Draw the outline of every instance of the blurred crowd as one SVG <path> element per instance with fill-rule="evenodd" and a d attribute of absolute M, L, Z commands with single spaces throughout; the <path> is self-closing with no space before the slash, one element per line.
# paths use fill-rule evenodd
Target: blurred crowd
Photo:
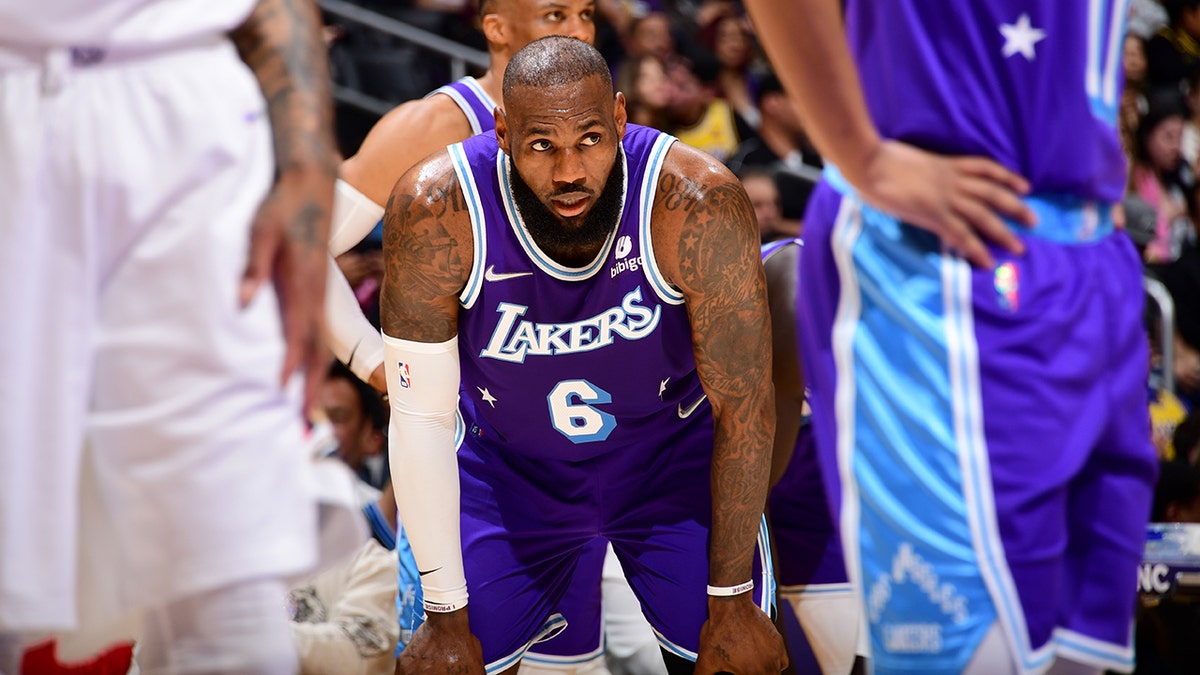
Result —
<path fill-rule="evenodd" d="M 1129 164 L 1126 206 L 1128 232 L 1143 254 L 1146 276 L 1163 284 L 1171 300 L 1173 327 L 1160 321 L 1164 308 L 1158 303 L 1148 303 L 1148 329 L 1154 346 L 1155 368 L 1165 368 L 1163 357 L 1167 352 L 1175 386 L 1165 389 L 1157 386 L 1152 404 L 1156 444 L 1163 459 L 1197 463 L 1195 443 L 1179 443 L 1173 434 L 1200 398 L 1200 252 L 1197 247 L 1197 225 L 1200 221 L 1200 202 L 1197 198 L 1196 164 L 1200 156 L 1200 2 L 1189 0 L 1136 0 L 1133 4 L 1124 47 L 1125 89 L 1121 102 L 1120 129 Z"/>

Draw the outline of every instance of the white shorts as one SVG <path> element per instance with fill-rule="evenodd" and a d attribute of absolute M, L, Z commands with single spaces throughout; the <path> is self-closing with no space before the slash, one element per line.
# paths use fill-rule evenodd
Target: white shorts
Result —
<path fill-rule="evenodd" d="M 780 588 L 780 597 L 789 603 L 823 672 L 828 675 L 846 675 L 851 672 L 856 654 L 865 652 L 865 645 L 858 645 L 861 617 L 858 600 L 849 584 L 828 584 Z"/>
<path fill-rule="evenodd" d="M 119 626 L 119 620 L 169 600 L 250 578 L 298 573 L 313 563 L 315 522 L 295 386 L 284 392 L 278 383 L 283 353 L 278 305 L 271 288 L 263 288 L 248 309 L 238 309 L 237 288 L 248 250 L 249 222 L 273 180 L 272 142 L 259 85 L 226 39 L 136 58 L 87 54 L 18 54 L 0 47 L 0 449 L 0 632 L 34 633 Z"/>

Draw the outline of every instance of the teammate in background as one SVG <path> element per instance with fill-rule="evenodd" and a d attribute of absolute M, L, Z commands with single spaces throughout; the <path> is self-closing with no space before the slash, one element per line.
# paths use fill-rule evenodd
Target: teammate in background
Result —
<path fill-rule="evenodd" d="M 840 523 L 851 581 L 859 592 L 875 672 L 945 673 L 1130 670 L 1135 580 L 1157 467 L 1150 441 L 1145 381 L 1147 349 L 1141 326 L 1141 266 L 1129 238 L 1114 233 L 1112 206 L 1123 194 L 1125 168 L 1116 128 L 1125 2 L 1039 1 L 848 0 L 825 0 L 794 2 L 784 12 L 776 2 L 747 2 L 768 54 L 793 97 L 819 151 L 832 165 L 808 209 L 802 267 L 801 339 L 818 449 L 840 473 Z"/>
<path fill-rule="evenodd" d="M 449 145 L 493 129 L 493 112 L 500 97 L 501 78 L 512 54 L 536 38 L 549 35 L 567 35 L 591 43 L 595 36 L 595 0 L 480 0 L 480 28 L 488 44 L 489 68 L 480 78 L 467 77 L 438 89 L 423 99 L 406 102 L 382 117 L 367 135 L 357 153 L 343 161 L 337 186 L 330 254 L 340 256 L 359 242 L 377 225 L 384 212 L 383 206 L 397 180 L 421 159 Z M 376 329 L 364 319 L 345 279 L 331 265 L 327 311 L 330 317 L 328 336 L 335 355 L 361 378 L 382 391 L 386 388 L 382 366 L 383 348 Z"/>
<path fill-rule="evenodd" d="M 768 504 L 768 522 L 772 533 L 779 597 L 790 604 L 823 673 L 834 675 L 849 674 L 854 663 L 860 617 L 855 596 L 847 577 L 841 545 L 823 478 L 832 478 L 829 472 L 821 473 L 808 418 L 803 374 L 798 351 L 797 316 L 799 254 L 803 245 L 799 239 L 776 240 L 762 246 L 772 324 L 773 378 L 777 419 Z"/>
<path fill-rule="evenodd" d="M 557 627 L 552 613 L 571 582 L 600 582 L 599 559 L 587 576 L 578 565 L 581 552 L 598 540 L 610 540 L 672 663 L 694 659 L 697 672 L 777 673 L 786 663 L 781 640 L 767 615 L 774 587 L 767 562 L 754 574 L 755 540 L 761 536 L 773 427 L 766 299 L 752 210 L 736 179 L 712 159 L 654 130 L 626 125 L 622 95 L 614 95 L 607 63 L 586 42 L 546 37 L 521 50 L 507 66 L 495 136 L 480 135 L 425 160 L 396 184 L 385 220 L 386 277 L 382 307 L 393 418 L 390 439 L 398 505 L 421 570 L 427 618 L 397 662 L 400 672 L 427 672 L 454 663 L 471 672 L 510 670 L 532 642 Z"/>
<path fill-rule="evenodd" d="M 297 658 L 283 604 L 286 576 L 304 572 L 316 561 L 316 509 L 307 491 L 298 387 L 283 388 L 295 371 L 308 375 L 306 399 L 314 397 L 325 363 L 321 339 L 326 248 L 336 166 L 328 74 L 316 7 L 306 0 L 185 0 L 167 3 L 58 1 L 0 8 L 0 238 L 0 312 L 8 318 L 0 329 L 0 552 L 0 671 L 13 675 L 21 644 L 33 634 L 62 633 L 59 652 L 65 660 L 84 656 L 140 629 L 141 672 L 295 673 Z"/>

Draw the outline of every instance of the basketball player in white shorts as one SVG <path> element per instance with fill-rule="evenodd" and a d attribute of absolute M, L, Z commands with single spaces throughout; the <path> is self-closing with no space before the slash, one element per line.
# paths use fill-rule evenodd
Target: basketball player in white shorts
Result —
<path fill-rule="evenodd" d="M 59 633 L 60 655 L 69 660 L 116 639 L 138 636 L 141 672 L 292 673 L 297 666 L 284 607 L 285 576 L 307 570 L 315 560 L 315 509 L 307 488 L 297 372 L 319 372 L 325 259 L 335 168 L 328 76 L 315 7 L 309 0 L 42 0 L 0 3 L 0 403 L 0 671 L 13 675 L 23 642 Z"/>

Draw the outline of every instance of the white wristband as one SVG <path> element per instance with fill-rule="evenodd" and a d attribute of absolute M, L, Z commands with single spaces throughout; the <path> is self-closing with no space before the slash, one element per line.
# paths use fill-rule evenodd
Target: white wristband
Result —
<path fill-rule="evenodd" d="M 423 601 L 424 607 L 427 612 L 440 613 L 447 613 L 455 611 L 464 607 L 467 605 L 467 601 L 463 600 L 455 602 L 445 603 L 436 603 L 426 600 Z"/>
<path fill-rule="evenodd" d="M 735 596 L 750 591 L 754 588 L 754 582 L 751 580 L 744 583 L 732 586 L 722 587 L 718 587 L 710 585 L 707 586 L 707 595 L 717 597 L 724 597 Z"/>

